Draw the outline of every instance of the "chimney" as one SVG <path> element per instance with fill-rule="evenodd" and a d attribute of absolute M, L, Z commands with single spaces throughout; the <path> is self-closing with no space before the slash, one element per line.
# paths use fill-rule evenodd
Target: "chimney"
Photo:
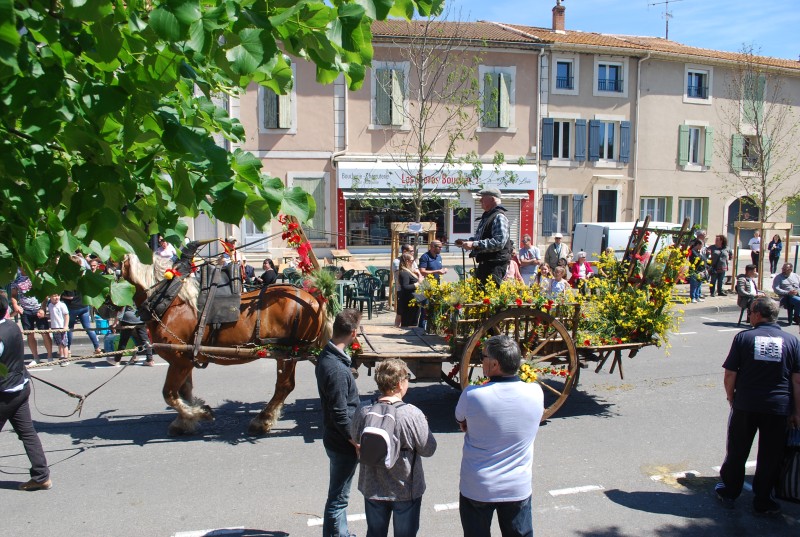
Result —
<path fill-rule="evenodd" d="M 552 30 L 558 33 L 565 33 L 565 7 L 561 4 L 561 0 L 557 0 L 557 5 L 553 7 L 552 12 Z"/>

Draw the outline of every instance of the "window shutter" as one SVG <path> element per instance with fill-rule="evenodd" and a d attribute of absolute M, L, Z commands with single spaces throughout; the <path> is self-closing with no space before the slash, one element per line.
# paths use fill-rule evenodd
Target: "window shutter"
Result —
<path fill-rule="evenodd" d="M 483 92 L 483 126 L 490 128 L 497 127 L 499 123 L 498 110 L 498 75 L 494 73 L 486 73 L 484 77 Z"/>
<path fill-rule="evenodd" d="M 267 88 L 263 88 L 263 107 L 264 111 L 263 116 L 263 127 L 266 129 L 271 129 L 278 128 L 278 99 L 276 94 L 271 90 Z"/>
<path fill-rule="evenodd" d="M 763 161 L 761 165 L 762 176 L 767 176 L 770 168 L 771 156 L 771 139 L 767 137 L 762 137 L 762 143 L 761 152 L 763 157 Z"/>
<path fill-rule="evenodd" d="M 755 100 L 755 109 L 757 114 L 755 119 L 763 121 L 763 113 L 765 91 L 766 79 L 765 75 L 758 75 L 758 81 L 754 98 Z"/>
<path fill-rule="evenodd" d="M 627 164 L 630 160 L 630 121 L 621 121 L 620 124 L 620 161 Z"/>
<path fill-rule="evenodd" d="M 673 222 L 673 197 L 666 197 L 665 212 L 665 222 Z"/>
<path fill-rule="evenodd" d="M 542 160 L 553 160 L 553 152 L 554 120 L 551 118 L 543 118 L 542 123 L 541 156 Z"/>
<path fill-rule="evenodd" d="M 290 101 L 291 103 L 291 94 L 277 96 L 278 118 L 278 128 L 291 128 L 292 118 Z"/>
<path fill-rule="evenodd" d="M 405 112 L 404 107 L 404 102 L 405 98 L 404 91 L 405 87 L 404 82 L 404 72 L 399 69 L 393 69 L 391 72 L 391 88 L 392 94 L 391 101 L 392 105 L 391 114 L 391 125 L 402 125 L 404 122 L 404 116 Z"/>
<path fill-rule="evenodd" d="M 387 69 L 378 69 L 375 73 L 376 92 L 375 117 L 376 123 L 380 125 L 387 125 L 391 124 L 391 96 L 389 93 L 391 86 L 391 70 Z"/>
<path fill-rule="evenodd" d="M 736 172 L 742 172 L 743 149 L 744 137 L 739 134 L 732 134 L 731 157 L 731 169 Z"/>
<path fill-rule="evenodd" d="M 583 214 L 584 196 L 581 194 L 573 194 L 573 226 L 578 223 L 583 222 Z"/>
<path fill-rule="evenodd" d="M 544 194 L 542 197 L 542 235 L 546 237 L 553 235 L 554 231 L 554 225 L 557 221 L 555 198 L 554 194 Z"/>
<path fill-rule="evenodd" d="M 702 204 L 701 213 L 702 213 L 701 220 L 701 225 L 703 229 L 707 229 L 708 225 L 709 202 L 709 198 L 702 198 Z"/>
<path fill-rule="evenodd" d="M 684 166 L 688 164 L 689 150 L 689 125 L 679 125 L 679 165 Z"/>
<path fill-rule="evenodd" d="M 586 161 L 586 143 L 587 139 L 586 126 L 586 119 L 577 119 L 575 122 L 575 160 L 581 162 Z"/>
<path fill-rule="evenodd" d="M 595 120 L 589 120 L 589 161 L 599 161 L 600 143 L 600 122 Z"/>
<path fill-rule="evenodd" d="M 711 168 L 713 157 L 713 128 L 709 127 L 706 127 L 705 132 L 704 159 L 704 166 Z"/>
<path fill-rule="evenodd" d="M 498 86 L 499 90 L 499 122 L 498 126 L 502 128 L 508 128 L 511 124 L 511 103 L 510 99 L 511 91 L 511 85 L 512 81 L 510 75 L 503 73 L 499 73 L 499 82 Z"/>

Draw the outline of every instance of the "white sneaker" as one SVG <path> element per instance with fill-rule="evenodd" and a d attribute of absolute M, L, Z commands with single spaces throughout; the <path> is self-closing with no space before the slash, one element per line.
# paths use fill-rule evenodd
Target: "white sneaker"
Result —
<path fill-rule="evenodd" d="M 701 296 L 698 300 L 700 301 L 704 301 L 705 300 L 705 296 Z"/>
<path fill-rule="evenodd" d="M 113 367 L 118 367 L 119 365 L 116 361 L 114 357 L 107 357 L 106 360 L 109 365 Z"/>
<path fill-rule="evenodd" d="M 31 361 L 26 365 L 30 366 L 33 365 L 37 365 L 37 361 L 35 359 L 31 359 Z"/>
<path fill-rule="evenodd" d="M 69 365 L 70 365 L 71 362 L 61 362 L 60 365 L 61 367 L 65 367 Z"/>
<path fill-rule="evenodd" d="M 698 303 L 698 300 L 693 298 L 692 300 L 691 298 L 691 303 Z"/>

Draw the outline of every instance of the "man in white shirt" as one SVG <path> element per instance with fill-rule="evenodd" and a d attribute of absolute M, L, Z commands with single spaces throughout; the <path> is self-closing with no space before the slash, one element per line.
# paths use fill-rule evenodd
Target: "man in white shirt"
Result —
<path fill-rule="evenodd" d="M 491 379 L 487 384 L 467 387 L 461 394 L 454 415 L 465 434 L 460 474 L 460 489 L 459 512 L 465 537 L 491 537 L 491 521 L 496 510 L 502 537 L 532 537 L 532 477 L 533 445 L 544 410 L 542 390 L 538 384 L 522 382 L 517 374 L 521 361 L 520 349 L 514 340 L 504 335 L 490 337 L 483 345 L 482 356 L 483 373 Z"/>

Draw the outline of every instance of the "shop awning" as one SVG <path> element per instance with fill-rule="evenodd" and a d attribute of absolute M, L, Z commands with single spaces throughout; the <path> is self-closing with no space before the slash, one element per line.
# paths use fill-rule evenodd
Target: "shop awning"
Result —
<path fill-rule="evenodd" d="M 443 167 L 439 164 L 425 166 L 425 188 L 438 191 L 477 190 L 481 188 L 492 187 L 499 188 L 503 193 L 536 190 L 538 179 L 538 170 L 536 164 L 503 164 L 496 169 L 492 164 L 485 164 L 478 177 L 472 177 L 473 167 L 467 164 L 456 164 Z M 338 188 L 356 190 L 360 191 L 392 188 L 398 191 L 407 191 L 413 187 L 415 179 L 413 163 L 402 165 L 392 162 L 336 161 Z"/>
<path fill-rule="evenodd" d="M 344 199 L 411 199 L 413 196 L 413 192 L 406 190 L 389 191 L 381 190 L 363 190 L 343 189 L 343 195 Z M 445 199 L 457 199 L 459 195 L 457 190 L 438 190 L 436 192 L 426 193 L 426 199 L 436 198 Z"/>

